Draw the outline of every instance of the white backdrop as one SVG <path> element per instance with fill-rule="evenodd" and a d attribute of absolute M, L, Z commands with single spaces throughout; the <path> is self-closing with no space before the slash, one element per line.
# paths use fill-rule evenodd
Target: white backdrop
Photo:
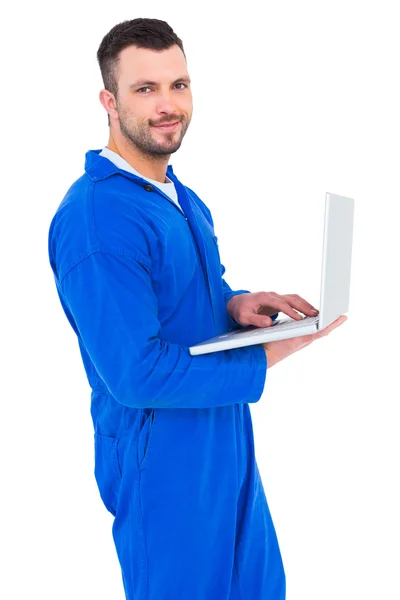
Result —
<path fill-rule="evenodd" d="M 396 2 L 319 1 L 254 2 L 205 2 L 196 6 L 182 0 L 169 2 L 144 1 L 112 3 L 88 0 L 63 7 L 51 2 L 21 3 L 7 7 L 1 42 L 3 159 L 1 211 L 3 344 L 1 466 L 2 477 L 1 522 L 2 570 L 0 596 L 8 600 L 25 598 L 123 600 L 123 585 L 111 534 L 112 518 L 100 500 L 93 473 L 93 429 L 90 414 L 90 393 L 76 339 L 61 309 L 47 256 L 47 234 L 51 218 L 71 183 L 83 174 L 85 151 L 103 147 L 108 141 L 107 116 L 97 97 L 102 85 L 95 54 L 104 35 L 118 22 L 137 17 L 165 18 L 184 42 L 194 97 L 194 118 L 180 150 L 170 158 L 177 176 L 199 194 L 212 211 L 228 283 L 234 288 L 297 293 L 318 306 L 325 191 L 355 197 L 355 226 L 349 319 L 341 328 L 270 369 L 261 401 L 251 406 L 256 442 L 256 454 L 279 539 L 287 576 L 287 600 L 400 600 L 400 519 L 398 409 L 400 399 L 397 301 L 399 296 L 399 69 L 400 41 Z"/>

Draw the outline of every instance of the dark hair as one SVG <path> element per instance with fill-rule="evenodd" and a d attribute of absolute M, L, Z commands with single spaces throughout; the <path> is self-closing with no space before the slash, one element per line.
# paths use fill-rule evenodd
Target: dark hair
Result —
<path fill-rule="evenodd" d="M 118 80 L 117 82 L 119 59 L 119 53 L 128 46 L 133 45 L 139 48 L 144 48 L 159 51 L 168 49 L 175 44 L 179 46 L 185 56 L 182 42 L 167 22 L 162 20 L 146 18 L 136 18 L 136 19 L 124 21 L 114 26 L 104 37 L 97 52 L 97 60 L 99 64 L 104 85 L 104 88 L 111 92 L 117 100 L 118 88 Z M 108 114 L 108 125 L 110 125 L 110 118 Z"/>

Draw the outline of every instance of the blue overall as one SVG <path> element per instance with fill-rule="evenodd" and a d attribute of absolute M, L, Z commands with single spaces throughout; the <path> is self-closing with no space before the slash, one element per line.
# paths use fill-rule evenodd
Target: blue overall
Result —
<path fill-rule="evenodd" d="M 228 299 L 247 290 L 232 291 L 222 277 L 225 271 L 221 263 L 211 212 L 193 191 L 180 183 L 169 164 L 166 175 L 175 183 L 181 209 L 165 194 L 146 180 L 117 167 L 97 150 L 89 150 L 85 157 L 85 173 L 72 184 L 51 221 L 49 233 L 49 257 L 62 307 L 76 335 L 91 391 L 91 412 L 94 428 L 95 477 L 104 506 L 114 515 L 112 530 L 127 600 L 283 600 L 285 596 L 285 576 L 276 535 L 255 458 L 253 433 L 249 403 L 258 402 L 263 392 L 267 369 L 265 350 L 257 345 L 191 357 L 187 347 L 238 326 L 225 310 Z"/>

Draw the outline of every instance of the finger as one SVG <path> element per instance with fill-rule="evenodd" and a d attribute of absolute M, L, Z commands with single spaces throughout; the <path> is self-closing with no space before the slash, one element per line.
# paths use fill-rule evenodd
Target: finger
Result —
<path fill-rule="evenodd" d="M 317 335 L 321 334 L 321 336 L 327 335 L 332 331 L 342 324 L 347 320 L 347 316 L 343 315 L 341 315 L 341 316 L 330 324 L 320 331 Z"/>
<path fill-rule="evenodd" d="M 246 320 L 248 321 L 249 325 L 253 325 L 257 327 L 267 327 L 271 326 L 273 322 L 271 318 L 267 316 L 263 315 L 259 315 L 252 313 L 250 313 L 247 318 Z"/>
<path fill-rule="evenodd" d="M 260 305 L 263 306 L 263 305 L 268 306 L 269 309 L 273 308 L 278 312 L 283 312 L 293 319 L 300 320 L 302 319 L 302 316 L 295 310 L 291 306 L 285 299 L 287 297 L 274 293 L 275 292 L 266 293 L 260 300 Z"/>
<path fill-rule="evenodd" d="M 295 308 L 300 311 L 309 316 L 315 316 L 320 312 L 316 308 L 299 295 L 295 294 L 287 294 L 282 297 Z"/>
<path fill-rule="evenodd" d="M 329 329 L 332 330 L 343 324 L 348 318 L 347 316 L 343 315 L 342 315 L 334 321 L 329 325 L 328 326 Z"/>
<path fill-rule="evenodd" d="M 315 341 L 324 337 L 330 333 L 334 329 L 345 322 L 348 318 L 346 316 L 342 315 L 332 323 L 328 326 L 321 330 L 315 333 L 299 337 L 293 338 L 293 339 L 301 348 L 306 346 Z"/>

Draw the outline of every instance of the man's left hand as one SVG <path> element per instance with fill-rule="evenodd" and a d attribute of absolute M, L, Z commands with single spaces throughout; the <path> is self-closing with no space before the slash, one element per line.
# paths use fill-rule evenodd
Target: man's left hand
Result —
<path fill-rule="evenodd" d="M 319 311 L 304 299 L 296 294 L 279 295 L 274 292 L 260 292 L 256 293 L 246 293 L 233 296 L 227 303 L 227 310 L 232 319 L 243 326 L 251 325 L 259 327 L 267 327 L 273 324 L 270 316 L 279 312 L 283 312 L 293 319 L 300 320 L 303 318 L 300 312 L 307 316 L 315 317 Z"/>

